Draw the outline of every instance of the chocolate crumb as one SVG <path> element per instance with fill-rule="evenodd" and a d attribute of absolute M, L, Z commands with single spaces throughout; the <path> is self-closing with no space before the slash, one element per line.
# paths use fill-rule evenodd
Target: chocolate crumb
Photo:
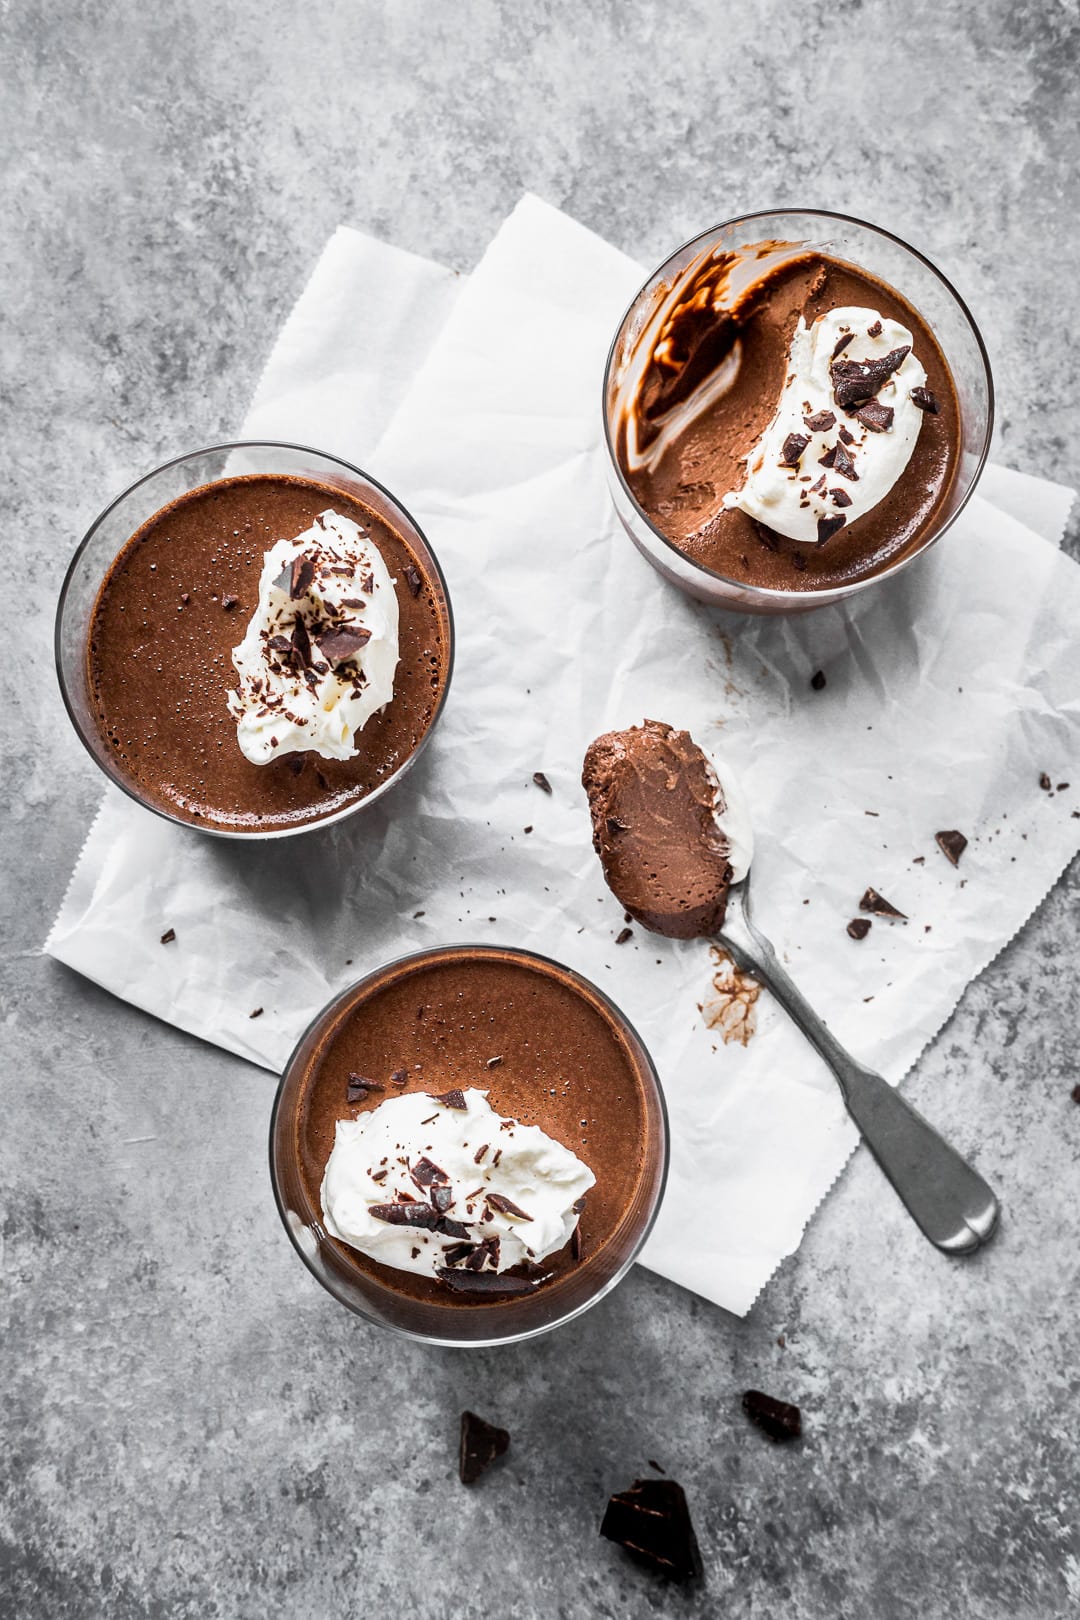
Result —
<path fill-rule="evenodd" d="M 846 427 L 842 425 L 839 430 L 838 437 L 843 444 L 849 446 L 855 442 L 855 436 Z"/>
<path fill-rule="evenodd" d="M 1056 791 L 1061 792 L 1068 790 L 1071 785 L 1067 782 L 1061 782 L 1057 784 Z"/>
<path fill-rule="evenodd" d="M 872 338 L 880 336 L 883 330 L 881 321 L 877 320 L 872 325 L 867 328 L 867 335 Z"/>
<path fill-rule="evenodd" d="M 1080 1105 L 1080 1082 L 1072 1088 L 1071 1097 L 1074 1103 Z"/>
<path fill-rule="evenodd" d="M 421 589 L 422 583 L 421 577 L 416 568 L 410 564 L 404 570 L 404 575 L 411 594 L 414 598 L 418 596 Z"/>
<path fill-rule="evenodd" d="M 532 780 L 541 790 L 550 795 L 553 791 L 549 780 L 543 771 L 538 771 L 533 773 Z"/>
<path fill-rule="evenodd" d="M 787 436 L 782 446 L 780 465 L 793 468 L 798 466 L 802 455 L 810 441 L 808 437 L 800 434 L 792 433 Z"/>
<path fill-rule="evenodd" d="M 434 1100 L 438 1101 L 448 1108 L 461 1111 L 467 1110 L 467 1104 L 463 1092 L 460 1088 L 454 1088 L 441 1094 L 428 1093 Z"/>
<path fill-rule="evenodd" d="M 599 1530 L 602 1536 L 622 1546 L 632 1559 L 650 1569 L 680 1583 L 703 1577 L 703 1566 L 683 1489 L 673 1479 L 637 1479 L 629 1490 L 611 1495 Z"/>
<path fill-rule="evenodd" d="M 223 595 L 221 604 L 224 611 L 229 612 L 238 605 L 239 599 L 236 595 Z"/>
<path fill-rule="evenodd" d="M 859 909 L 879 915 L 907 921 L 906 915 L 900 911 L 876 891 L 872 887 L 868 887 L 859 903 Z"/>
<path fill-rule="evenodd" d="M 483 1144 L 474 1155 L 474 1163 L 480 1164 L 489 1149 L 490 1144 Z"/>
<path fill-rule="evenodd" d="M 863 940 L 870 931 L 871 923 L 869 919 L 863 918 L 856 918 L 849 921 L 846 927 L 847 934 L 854 940 Z"/>
<path fill-rule="evenodd" d="M 937 398 L 929 388 L 918 387 L 911 390 L 910 397 L 913 403 L 921 410 L 930 414 L 938 415 L 940 407 Z"/>
<path fill-rule="evenodd" d="M 798 1439 L 801 1435 L 801 1413 L 798 1406 L 775 1399 L 759 1391 L 747 1390 L 742 1397 L 743 1409 L 754 1423 L 775 1440 Z"/>
<path fill-rule="evenodd" d="M 960 858 L 967 846 L 968 841 L 963 834 L 955 830 L 948 830 L 935 833 L 935 840 L 942 851 L 954 867 L 958 865 Z"/>
<path fill-rule="evenodd" d="M 492 1069 L 502 1064 L 504 1060 L 501 1055 L 497 1055 L 486 1060 L 486 1066 L 488 1069 Z"/>
<path fill-rule="evenodd" d="M 615 816 L 608 816 L 606 819 L 607 831 L 612 835 L 628 830 L 628 824 L 624 822 L 619 818 Z"/>
<path fill-rule="evenodd" d="M 820 691 L 824 689 L 827 683 L 825 673 L 819 669 L 813 675 L 810 682 L 811 688 L 816 691 Z"/>
<path fill-rule="evenodd" d="M 249 1018 L 254 1019 L 260 1017 L 263 1013 L 264 1009 L 260 1006 L 249 1013 Z"/>
<path fill-rule="evenodd" d="M 400 1068 L 390 1074 L 390 1083 L 396 1086 L 404 1086 L 407 1082 L 407 1072 L 404 1068 Z"/>
<path fill-rule="evenodd" d="M 817 544 L 823 544 L 834 534 L 845 525 L 846 519 L 843 513 L 820 515 L 817 520 Z"/>
<path fill-rule="evenodd" d="M 1039 784 L 1040 788 L 1047 792 L 1051 791 L 1052 787 L 1051 779 L 1047 773 L 1043 771 L 1039 778 Z"/>
<path fill-rule="evenodd" d="M 176 937 L 175 929 L 170 927 L 160 938 L 160 943 L 164 945 L 175 941 Z"/>
<path fill-rule="evenodd" d="M 531 834 L 533 830 L 533 826 L 531 824 L 523 827 L 523 834 Z"/>
<path fill-rule="evenodd" d="M 624 944 L 632 937 L 633 931 L 629 926 L 624 926 L 615 938 L 615 944 L 620 945 Z"/>

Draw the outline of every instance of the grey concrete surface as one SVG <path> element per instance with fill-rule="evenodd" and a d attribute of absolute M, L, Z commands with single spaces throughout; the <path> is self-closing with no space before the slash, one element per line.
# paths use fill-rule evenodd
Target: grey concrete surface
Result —
<path fill-rule="evenodd" d="M 992 350 L 1001 400 L 999 459 L 1076 481 L 1075 270 L 1080 237 L 1080 22 L 1074 0 L 786 3 L 458 0 L 458 4 L 90 0 L 10 0 L 2 9 L 4 204 L 0 235 L 6 696 L 3 706 L 3 1019 L 0 1614 L 13 1617 L 256 1616 L 589 1617 L 1064 1617 L 1080 1606 L 1080 1345 L 1078 1341 L 1080 1109 L 1072 1102 L 1080 915 L 1075 867 L 964 1001 L 908 1088 L 1004 1191 L 1009 1215 L 996 1247 L 972 1264 L 952 1267 L 923 1245 L 863 1154 L 747 1320 L 739 1322 L 641 1271 L 581 1322 L 534 1345 L 475 1355 L 392 1342 L 337 1308 L 304 1273 L 280 1232 L 265 1173 L 268 1076 L 140 1016 L 38 954 L 100 790 L 66 723 L 53 684 L 50 639 L 54 590 L 82 528 L 109 494 L 163 457 L 234 429 L 276 332 L 330 230 L 343 220 L 467 269 L 523 188 L 532 188 L 645 260 L 718 217 L 782 201 L 838 207 L 881 221 L 931 251 L 977 311 Z M 604 1502 L 652 1457 L 686 1485 L 706 1563 L 705 1587 L 683 1593 L 658 1584 L 596 1535 Z M 454 1427 L 465 1404 L 512 1428 L 509 1463 L 467 1494 L 454 1479 Z M 801 1402 L 807 1418 L 802 1446 L 779 1450 L 744 1423 L 738 1394 L 750 1384 Z"/>

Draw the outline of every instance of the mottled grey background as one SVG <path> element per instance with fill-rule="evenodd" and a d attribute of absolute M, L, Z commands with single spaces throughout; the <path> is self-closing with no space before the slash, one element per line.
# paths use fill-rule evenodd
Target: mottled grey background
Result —
<path fill-rule="evenodd" d="M 493 1353 L 444 1353 L 393 1341 L 345 1314 L 305 1275 L 277 1225 L 264 1164 L 269 1076 L 138 1014 L 38 955 L 101 787 L 65 724 L 51 674 L 54 590 L 81 531 L 108 495 L 164 457 L 235 430 L 273 338 L 330 231 L 342 220 L 467 269 L 524 188 L 532 188 L 645 261 L 719 217 L 780 202 L 842 208 L 887 224 L 935 256 L 979 315 L 1000 386 L 1000 460 L 1076 482 L 1079 27 L 1075 0 L 769 3 L 306 3 L 205 0 L 10 0 L 2 7 L 4 202 L 0 232 L 7 698 L 3 706 L 5 1098 L 0 1133 L 3 1197 L 0 1614 L 15 1616 L 536 1616 L 1061 1617 L 1080 1601 L 1078 1281 L 1080 1110 L 1072 1101 L 1080 921 L 1076 867 L 975 987 L 908 1087 L 1003 1190 L 1009 1217 L 994 1249 L 969 1265 L 949 1265 L 921 1241 L 864 1154 L 744 1323 L 641 1271 L 580 1323 L 535 1344 Z M 706 1588 L 687 1595 L 658 1585 L 595 1535 L 606 1495 L 642 1470 L 655 1457 L 686 1485 L 707 1567 Z M 513 1428 L 509 1463 L 469 1494 L 454 1479 L 455 1423 L 465 1404 Z M 806 1440 L 783 1451 L 746 1426 L 737 1398 L 751 1384 L 802 1403 Z"/>

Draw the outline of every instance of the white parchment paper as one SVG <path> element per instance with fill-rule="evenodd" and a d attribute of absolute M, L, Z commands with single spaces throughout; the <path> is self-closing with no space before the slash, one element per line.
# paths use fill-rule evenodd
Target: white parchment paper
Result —
<path fill-rule="evenodd" d="M 245 432 L 320 442 L 368 468 L 396 490 L 424 527 L 447 571 L 458 628 L 458 662 L 446 714 L 422 761 L 393 794 L 343 826 L 265 847 L 228 844 L 169 826 L 110 791 L 89 836 L 46 949 L 134 1004 L 276 1071 L 310 1017 L 341 987 L 387 958 L 424 945 L 471 939 L 534 947 L 585 971 L 622 1005 L 651 1048 L 665 1086 L 673 1126 L 670 1187 L 644 1263 L 739 1314 L 790 1252 L 857 1141 L 827 1070 L 765 996 L 749 1045 L 724 1045 L 700 1016 L 714 969 L 704 942 L 670 943 L 642 933 L 615 945 L 624 917 L 599 876 L 579 774 L 585 746 L 599 731 L 650 716 L 688 727 L 737 769 L 756 816 L 755 913 L 806 992 L 854 1051 L 897 1082 L 950 1014 L 964 987 L 1009 940 L 1080 845 L 1080 788 L 1047 795 L 1038 779 L 1075 776 L 1080 703 L 1080 570 L 1056 549 L 1072 492 L 996 468 L 953 533 L 903 577 L 844 606 L 784 622 L 716 614 L 671 591 L 633 550 L 609 508 L 600 443 L 599 386 L 610 333 L 642 278 L 641 268 L 553 209 L 524 198 L 467 280 L 348 231 L 337 232 L 271 358 Z M 874 923 L 868 940 L 855 944 L 844 930 L 868 884 L 909 914 L 908 924 Z M 956 827 L 972 840 L 958 870 L 946 863 L 932 835 Z M 709 1231 L 685 1216 L 704 1188 L 715 1216 Z M 531 783 L 536 769 L 550 777 L 551 797 Z"/>

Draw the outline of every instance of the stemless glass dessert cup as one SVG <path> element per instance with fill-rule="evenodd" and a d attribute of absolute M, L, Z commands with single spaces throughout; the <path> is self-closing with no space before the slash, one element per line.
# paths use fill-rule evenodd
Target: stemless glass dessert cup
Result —
<path fill-rule="evenodd" d="M 639 1036 L 616 1005 L 587 979 L 562 964 L 532 952 L 500 946 L 456 945 L 414 952 L 377 969 L 335 998 L 312 1022 L 287 1063 L 274 1101 L 269 1134 L 270 1176 L 279 1213 L 295 1249 L 313 1276 L 342 1304 L 369 1321 L 424 1342 L 450 1347 L 488 1346 L 536 1337 L 577 1317 L 614 1288 L 633 1264 L 650 1232 L 662 1199 L 668 1167 L 667 1109 L 656 1070 Z M 309 1077 L 348 1015 L 364 1001 L 448 958 L 521 965 L 569 989 L 602 1017 L 631 1066 L 642 1101 L 645 1126 L 642 1170 L 633 1194 L 611 1235 L 593 1255 L 586 1254 L 576 1267 L 528 1295 L 499 1300 L 432 1304 L 382 1283 L 373 1272 L 350 1261 L 350 1249 L 327 1235 L 319 1201 L 312 1198 L 300 1164 L 300 1133 Z M 495 1074 L 480 1084 L 495 1086 Z"/>
<path fill-rule="evenodd" d="M 894 576 L 930 547 L 955 521 L 972 495 L 988 454 L 993 425 L 993 384 L 987 352 L 970 311 L 950 283 L 923 255 L 888 231 L 851 217 L 820 210 L 779 210 L 741 216 L 706 231 L 680 247 L 646 280 L 619 324 L 608 356 L 603 385 L 603 417 L 610 489 L 616 512 L 634 544 L 665 579 L 699 600 L 734 611 L 769 615 L 798 613 L 837 602 Z M 638 340 L 663 298 L 689 267 L 714 255 L 747 253 L 748 265 L 760 259 L 753 251 L 766 246 L 771 263 L 775 252 L 790 246 L 792 255 L 819 252 L 848 263 L 895 288 L 919 313 L 935 335 L 951 371 L 959 407 L 960 425 L 959 463 L 937 520 L 912 548 L 871 576 L 822 589 L 798 590 L 770 589 L 729 578 L 688 557 L 648 516 L 631 491 L 618 456 L 618 426 L 628 363 Z"/>
<path fill-rule="evenodd" d="M 365 809 L 393 788 L 423 751 L 443 711 L 452 676 L 454 656 L 454 624 L 446 581 L 434 551 L 414 519 L 392 494 L 368 474 L 333 455 L 304 446 L 268 441 L 240 441 L 209 446 L 170 460 L 134 482 L 105 508 L 88 530 L 71 560 L 60 594 L 55 624 L 54 647 L 57 675 L 64 703 L 78 737 L 107 778 L 126 794 L 161 818 L 215 837 L 246 841 L 276 839 L 331 826 Z M 113 563 L 143 524 L 184 494 L 218 482 L 252 474 L 301 478 L 336 489 L 365 505 L 405 540 L 422 566 L 438 608 L 446 644 L 445 676 L 428 728 L 408 757 L 368 794 L 327 815 L 279 826 L 234 828 L 204 824 L 176 813 L 144 792 L 140 784 L 118 765 L 97 720 L 88 681 L 88 636 L 100 590 Z"/>

